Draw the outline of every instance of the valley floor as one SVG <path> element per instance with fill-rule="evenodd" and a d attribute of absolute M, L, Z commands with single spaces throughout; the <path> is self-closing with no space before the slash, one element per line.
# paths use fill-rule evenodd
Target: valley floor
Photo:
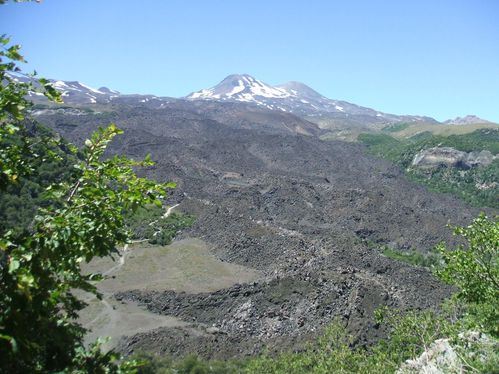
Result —
<path fill-rule="evenodd" d="M 121 337 L 142 333 L 161 327 L 185 327 L 190 325 L 176 317 L 152 313 L 130 301 L 118 301 L 113 297 L 114 293 L 125 291 L 132 289 L 154 291 L 171 290 L 190 293 L 211 292 L 231 286 L 235 284 L 256 281 L 262 276 L 259 272 L 242 266 L 220 261 L 211 254 L 206 243 L 198 239 L 183 239 L 175 242 L 168 246 L 155 246 L 144 243 L 136 243 L 129 246 L 126 251 L 121 250 L 119 255 L 114 260 L 110 258 L 99 258 L 84 266 L 83 272 L 100 272 L 105 275 L 106 279 L 98 283 L 98 289 L 103 295 L 103 299 L 99 300 L 91 295 L 84 295 L 83 299 L 90 304 L 81 312 L 80 323 L 91 332 L 85 337 L 88 343 L 95 341 L 99 336 L 112 338 L 107 347 L 115 347 Z"/>

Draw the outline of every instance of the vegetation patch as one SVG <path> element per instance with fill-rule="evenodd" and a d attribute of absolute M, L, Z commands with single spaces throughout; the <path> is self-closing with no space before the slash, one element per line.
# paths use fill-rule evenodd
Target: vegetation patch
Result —
<path fill-rule="evenodd" d="M 466 152 L 487 150 L 496 156 L 499 152 L 499 129 L 479 129 L 469 134 L 445 136 L 435 136 L 428 133 L 422 133 L 412 138 L 403 140 L 395 138 L 387 134 L 361 134 L 357 139 L 366 145 L 370 153 L 378 157 L 387 159 L 399 165 L 406 173 L 411 180 L 426 185 L 432 190 L 437 192 L 450 193 L 476 206 L 485 206 L 499 208 L 499 158 L 489 165 L 465 169 L 442 166 L 437 168 L 423 169 L 412 167 L 412 162 L 416 154 L 422 150 L 437 147 L 449 147 Z"/>
<path fill-rule="evenodd" d="M 150 244 L 167 245 L 171 243 L 173 239 L 180 230 L 192 226 L 195 217 L 181 213 L 173 212 L 165 217 L 165 210 L 161 207 L 151 205 L 140 208 L 133 212 L 126 215 L 126 224 L 131 229 L 134 240 L 147 240 Z"/>
<path fill-rule="evenodd" d="M 382 250 L 382 254 L 392 259 L 403 262 L 411 264 L 420 267 L 431 268 L 438 265 L 441 260 L 441 256 L 437 252 L 433 251 L 426 254 L 415 250 L 409 251 L 410 252 L 392 249 L 388 247 L 384 247 Z"/>
<path fill-rule="evenodd" d="M 382 130 L 383 131 L 391 133 L 393 133 L 401 131 L 409 127 L 411 125 L 408 123 L 401 122 L 401 123 L 392 124 L 384 127 Z"/>
<path fill-rule="evenodd" d="M 435 136 L 439 136 L 462 135 L 471 133 L 477 130 L 485 129 L 498 129 L 498 124 L 490 123 L 459 125 L 429 124 L 416 123 L 410 125 L 410 126 L 397 132 L 391 133 L 394 136 L 398 138 L 409 138 L 425 132 Z"/>

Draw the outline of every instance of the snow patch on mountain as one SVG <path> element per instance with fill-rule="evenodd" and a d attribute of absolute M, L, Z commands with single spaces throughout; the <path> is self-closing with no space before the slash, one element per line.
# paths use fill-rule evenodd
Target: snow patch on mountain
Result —
<path fill-rule="evenodd" d="M 271 109 L 277 109 L 283 111 L 301 115 L 317 115 L 317 113 L 335 113 L 344 114 L 351 113 L 352 111 L 375 116 L 378 113 L 368 108 L 363 108 L 356 105 L 329 99 L 320 94 L 304 84 L 299 82 L 290 82 L 276 86 L 272 86 L 247 74 L 234 74 L 227 77 L 215 86 L 192 93 L 185 98 L 188 100 L 205 100 L 228 101 L 235 101 L 251 103 Z"/>
<path fill-rule="evenodd" d="M 211 88 L 198 91 L 191 94 L 186 98 L 192 100 L 196 99 L 215 100 L 230 100 L 262 103 L 262 98 L 271 99 L 291 97 L 290 93 L 283 89 L 271 86 L 263 82 L 248 75 L 244 74 L 242 75 L 230 75 L 217 85 Z"/>
<path fill-rule="evenodd" d="M 70 87 L 63 81 L 57 80 L 59 81 L 56 81 L 52 82 L 52 85 L 57 89 L 66 89 Z"/>
<path fill-rule="evenodd" d="M 244 83 L 240 80 L 237 82 L 239 83 L 236 87 L 235 85 L 232 91 L 228 93 L 228 96 L 231 96 L 236 94 L 244 90 L 245 88 Z"/>
<path fill-rule="evenodd" d="M 94 93 L 100 94 L 101 95 L 105 95 L 105 93 L 91 87 L 79 82 L 77 82 L 79 85 Z"/>

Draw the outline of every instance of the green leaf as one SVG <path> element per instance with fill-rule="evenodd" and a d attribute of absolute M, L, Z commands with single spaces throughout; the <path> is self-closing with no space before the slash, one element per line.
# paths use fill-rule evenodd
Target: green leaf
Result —
<path fill-rule="evenodd" d="M 19 270 L 20 262 L 18 260 L 11 258 L 9 264 L 9 273 L 14 273 L 18 268 Z"/>
<path fill-rule="evenodd" d="M 18 347 L 16 339 L 11 336 L 0 334 L 0 339 L 7 340 L 9 343 L 13 352 L 16 353 L 18 352 Z"/>

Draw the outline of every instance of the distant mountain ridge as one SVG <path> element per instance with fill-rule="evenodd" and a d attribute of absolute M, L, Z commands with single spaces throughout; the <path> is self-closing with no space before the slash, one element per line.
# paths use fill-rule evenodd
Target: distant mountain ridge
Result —
<path fill-rule="evenodd" d="M 485 120 L 474 115 L 468 115 L 464 117 L 455 117 L 457 118 L 447 120 L 443 122 L 444 124 L 463 125 L 473 124 L 480 123 L 492 123 L 491 121 Z"/>
<path fill-rule="evenodd" d="M 308 114 L 320 112 L 331 112 L 344 113 L 346 109 L 342 105 L 346 104 L 353 107 L 348 109 L 380 116 L 382 113 L 366 108 L 340 101 L 328 99 L 311 88 L 300 82 L 290 82 L 275 86 L 269 85 L 247 74 L 234 74 L 228 76 L 215 86 L 192 93 L 185 98 L 191 100 L 208 100 L 249 102 L 272 109 L 278 109 L 283 111 L 298 112 L 302 114 Z"/>
<path fill-rule="evenodd" d="M 247 74 L 232 74 L 213 87 L 194 92 L 184 98 L 188 100 L 207 100 L 241 102 L 253 103 L 270 109 L 286 111 L 301 116 L 334 116 L 339 117 L 360 116 L 373 122 L 393 122 L 408 121 L 413 122 L 417 121 L 438 122 L 432 118 L 421 116 L 400 116 L 381 112 L 370 108 L 364 107 L 344 101 L 327 98 L 301 82 L 290 82 L 274 86 L 265 83 Z"/>
<path fill-rule="evenodd" d="M 79 98 L 83 102 L 87 101 L 90 103 L 96 103 L 99 101 L 110 101 L 112 98 L 121 96 L 120 92 L 104 87 L 97 89 L 91 87 L 77 81 L 73 81 L 51 80 L 51 82 L 55 88 L 61 92 L 63 98 Z"/>
<path fill-rule="evenodd" d="M 194 92 L 182 98 L 162 97 L 153 95 L 133 94 L 123 94 L 118 91 L 105 87 L 94 88 L 78 81 L 49 80 L 57 90 L 61 91 L 64 102 L 70 105 L 107 104 L 113 102 L 129 104 L 147 104 L 154 107 L 159 108 L 174 100 L 196 101 L 200 100 L 222 102 L 244 103 L 258 106 L 266 109 L 287 112 L 318 123 L 324 120 L 340 121 L 345 123 L 384 124 L 403 122 L 421 122 L 438 124 L 439 122 L 431 117 L 412 115 L 396 115 L 386 113 L 340 100 L 329 99 L 303 83 L 294 81 L 274 86 L 265 83 L 247 74 L 233 74 L 228 76 L 215 86 Z M 476 123 L 493 123 L 473 115 L 469 115 L 442 122 L 446 124 L 462 125 Z M 35 103 L 42 103 L 47 102 L 41 93 L 30 92 L 29 95 Z M 27 82 L 30 78 L 20 75 L 12 76 L 15 80 Z"/>

